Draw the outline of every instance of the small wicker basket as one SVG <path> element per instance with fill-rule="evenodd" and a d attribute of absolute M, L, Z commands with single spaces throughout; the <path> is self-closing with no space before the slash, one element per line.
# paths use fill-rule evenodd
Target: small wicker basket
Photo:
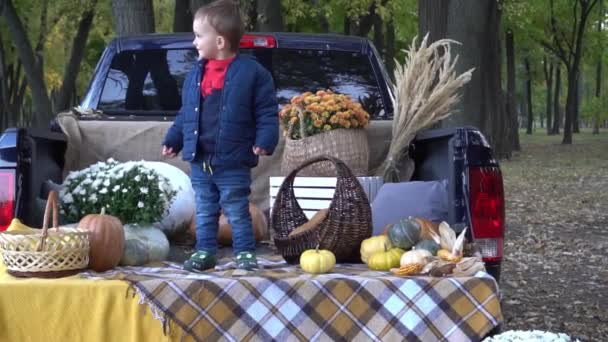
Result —
<path fill-rule="evenodd" d="M 42 232 L 0 232 L 0 251 L 9 274 L 18 277 L 58 278 L 75 274 L 88 267 L 90 249 L 88 231 L 80 229 L 65 228 L 59 229 L 58 224 L 58 216 L 57 193 L 53 190 L 49 195 L 45 211 Z M 48 230 L 48 222 L 51 215 L 52 211 L 52 223 L 55 231 Z"/>
<path fill-rule="evenodd" d="M 278 191 L 271 215 L 271 225 L 274 232 L 274 241 L 277 248 L 288 263 L 297 263 L 301 254 L 308 249 L 318 248 L 333 251 L 338 262 L 360 262 L 360 245 L 363 240 L 370 237 L 372 232 L 371 219 L 371 210 L 369 201 L 360 183 L 345 163 L 338 159 L 328 156 L 321 156 L 307 161 L 296 168 L 285 179 Z M 306 217 L 295 196 L 293 186 L 294 180 L 299 171 L 313 164 L 327 161 L 333 164 L 338 177 L 333 198 L 326 216 L 320 222 L 316 222 L 303 229 L 299 229 L 297 233 L 291 234 L 294 230 L 309 221 Z"/>

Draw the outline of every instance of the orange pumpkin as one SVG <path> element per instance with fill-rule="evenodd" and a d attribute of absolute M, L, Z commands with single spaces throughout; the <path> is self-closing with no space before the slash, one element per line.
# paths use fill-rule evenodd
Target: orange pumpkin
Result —
<path fill-rule="evenodd" d="M 123 226 L 120 220 L 113 216 L 105 214 L 105 209 L 99 214 L 91 214 L 86 216 L 79 222 L 78 227 L 89 231 L 90 250 L 89 267 L 98 272 L 102 272 L 113 268 L 117 266 L 123 254 L 124 250 L 125 239 Z"/>
<path fill-rule="evenodd" d="M 267 237 L 268 225 L 266 217 L 262 211 L 256 206 L 250 203 L 249 208 L 252 220 L 254 236 L 256 241 L 261 241 Z M 219 219 L 218 240 L 218 244 L 225 246 L 232 246 L 232 235 L 231 226 L 223 212 Z M 196 240 L 196 226 L 195 217 L 193 217 L 190 226 L 189 231 L 192 237 Z"/>

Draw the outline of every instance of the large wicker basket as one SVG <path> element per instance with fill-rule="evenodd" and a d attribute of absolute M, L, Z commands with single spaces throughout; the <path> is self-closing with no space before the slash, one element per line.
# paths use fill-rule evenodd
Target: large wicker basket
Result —
<path fill-rule="evenodd" d="M 282 157 L 281 172 L 284 176 L 288 174 L 300 165 L 310 159 L 322 156 L 327 155 L 337 158 L 344 162 L 356 176 L 366 176 L 368 172 L 369 150 L 366 129 L 337 129 L 323 132 L 296 140 L 286 137 L 284 152 Z M 300 176 L 307 176 L 330 177 L 335 175 L 334 166 L 329 162 L 320 162 L 307 168 L 300 173 Z"/>
<path fill-rule="evenodd" d="M 346 262 L 360 262 L 359 252 L 361 242 L 372 234 L 371 216 L 371 210 L 368 198 L 358 180 L 344 162 L 329 156 L 322 156 L 310 160 L 300 165 L 287 176 L 279 189 L 273 208 L 271 216 L 271 225 L 274 232 L 274 241 L 277 248 L 288 263 L 297 263 L 301 254 L 306 250 L 318 247 L 332 251 L 335 255 L 337 261 Z M 327 161 L 333 164 L 337 173 L 337 182 L 334 195 L 327 214 L 321 222 L 295 234 L 289 234 L 308 221 L 295 196 L 293 186 L 294 180 L 299 171 L 310 165 Z"/>
<path fill-rule="evenodd" d="M 44 216 L 43 229 L 39 232 L 28 232 L 12 231 L 0 233 L 0 251 L 9 274 L 19 277 L 29 277 L 56 278 L 75 274 L 88 266 L 90 249 L 88 231 L 80 229 L 65 228 L 59 229 L 58 222 L 57 193 L 53 190 L 49 195 Z M 52 216 L 54 231 L 48 230 L 48 222 L 51 215 L 52 211 Z"/>

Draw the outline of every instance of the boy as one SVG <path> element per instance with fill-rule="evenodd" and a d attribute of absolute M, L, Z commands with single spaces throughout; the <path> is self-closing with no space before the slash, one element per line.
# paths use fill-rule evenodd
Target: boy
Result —
<path fill-rule="evenodd" d="M 184 83 L 182 94 L 182 107 L 164 140 L 162 155 L 174 157 L 181 149 L 183 159 L 191 162 L 191 178 L 196 200 L 196 251 L 184 265 L 186 270 L 205 270 L 215 267 L 216 261 L 218 222 L 221 208 L 232 226 L 233 246 L 237 268 L 249 270 L 257 267 L 254 238 L 248 200 L 251 182 L 251 168 L 257 165 L 259 156 L 272 154 L 278 142 L 278 108 L 273 81 L 270 73 L 253 59 L 238 53 L 239 43 L 245 30 L 238 4 L 231 0 L 219 0 L 200 8 L 196 13 L 193 24 L 194 39 L 193 44 L 199 52 L 199 61 Z"/>

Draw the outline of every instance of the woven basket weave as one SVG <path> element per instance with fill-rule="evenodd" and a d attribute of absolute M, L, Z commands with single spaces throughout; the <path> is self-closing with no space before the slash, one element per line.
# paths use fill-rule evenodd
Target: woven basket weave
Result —
<path fill-rule="evenodd" d="M 366 176 L 368 172 L 369 150 L 366 129 L 336 129 L 309 136 L 296 140 L 286 138 L 285 146 L 282 158 L 281 171 L 282 175 L 287 175 L 305 161 L 324 155 L 328 155 L 339 159 L 349 167 L 354 175 L 359 176 Z M 329 162 L 319 162 L 301 171 L 299 176 L 306 176 L 329 177 L 335 175 L 334 166 Z"/>
<path fill-rule="evenodd" d="M 310 160 L 300 165 L 287 176 L 278 191 L 271 215 L 271 225 L 274 232 L 274 241 L 277 248 L 288 263 L 297 263 L 301 254 L 308 249 L 314 249 L 318 245 L 320 249 L 326 249 L 332 251 L 339 262 L 360 261 L 359 251 L 361 242 L 365 239 L 370 237 L 372 232 L 371 217 L 371 210 L 369 201 L 360 183 L 343 161 L 329 156 L 321 156 Z M 293 182 L 298 172 L 307 166 L 326 161 L 334 165 L 337 178 L 336 188 L 326 217 L 320 222 L 296 234 L 289 234 L 295 229 L 308 221 L 294 194 Z"/>
<path fill-rule="evenodd" d="M 59 229 L 58 222 L 57 193 L 53 190 L 49 195 L 45 212 L 42 232 L 0 232 L 0 251 L 9 274 L 19 277 L 29 277 L 56 278 L 75 274 L 88 266 L 90 249 L 88 231 L 80 229 L 69 229 L 65 228 Z M 52 216 L 54 231 L 48 230 L 48 222 L 51 215 L 52 211 Z"/>

